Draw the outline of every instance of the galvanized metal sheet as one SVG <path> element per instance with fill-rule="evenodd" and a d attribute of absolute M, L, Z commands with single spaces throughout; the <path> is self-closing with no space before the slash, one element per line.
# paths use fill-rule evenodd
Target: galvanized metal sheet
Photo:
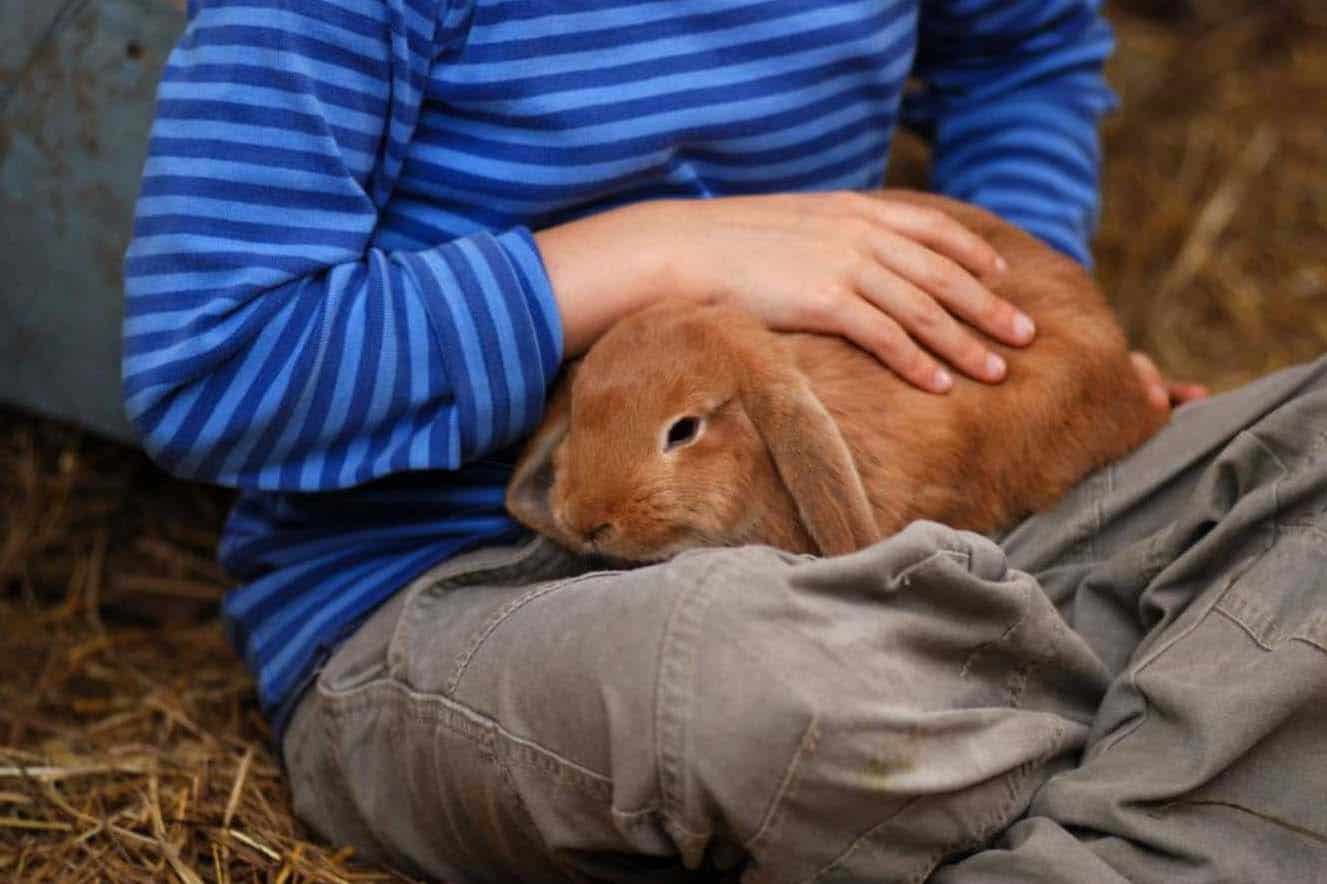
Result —
<path fill-rule="evenodd" d="M 84 425 L 114 438 L 132 438 L 120 405 L 120 326 L 122 314 L 122 255 L 127 246 L 160 70 L 185 21 L 180 11 L 165 0 L 71 0 L 53 5 L 5 0 L 0 3 L 0 240 L 0 399 Z"/>

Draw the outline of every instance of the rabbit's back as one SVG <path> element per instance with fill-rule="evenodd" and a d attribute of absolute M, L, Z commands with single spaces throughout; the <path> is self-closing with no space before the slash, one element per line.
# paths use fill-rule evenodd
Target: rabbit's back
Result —
<path fill-rule="evenodd" d="M 943 210 L 989 241 L 1009 262 L 1008 272 L 981 279 L 991 289 L 1032 316 L 1039 330 L 1035 342 L 1023 350 L 985 342 L 1005 358 L 1010 368 L 1005 382 L 992 386 L 960 377 L 947 395 L 926 394 L 903 381 L 865 352 L 839 338 L 805 334 L 789 335 L 795 359 L 840 428 L 857 463 L 883 535 L 892 533 L 916 518 L 934 519 L 962 528 L 989 533 L 1050 504 L 1092 470 L 1126 454 L 1157 430 L 1166 415 L 1153 408 L 1130 363 L 1126 340 L 1102 294 L 1082 268 L 1034 238 L 982 210 L 932 195 L 901 193 L 892 195 Z"/>

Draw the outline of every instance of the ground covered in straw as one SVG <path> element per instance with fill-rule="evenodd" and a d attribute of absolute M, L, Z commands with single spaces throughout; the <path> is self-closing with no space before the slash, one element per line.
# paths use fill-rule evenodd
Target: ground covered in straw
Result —
<path fill-rule="evenodd" d="M 319 843 L 296 822 L 245 673 L 227 646 L 215 617 L 226 582 L 211 557 L 228 494 L 166 478 L 137 454 L 48 421 L 0 411 L 0 807 L 0 881 L 330 881 L 405 880 L 389 871 L 357 864 L 349 851 Z M 1327 350 L 1327 17 L 1316 0 L 1136 0 L 1115 11 L 1122 47 L 1111 74 L 1126 103 L 1107 128 L 1106 202 L 1099 245 L 1100 275 L 1135 342 L 1153 351 L 1172 373 L 1226 387 Z"/>

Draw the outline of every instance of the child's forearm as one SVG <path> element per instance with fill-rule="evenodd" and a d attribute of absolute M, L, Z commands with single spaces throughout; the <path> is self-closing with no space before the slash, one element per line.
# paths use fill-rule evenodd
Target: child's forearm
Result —
<path fill-rule="evenodd" d="M 630 206 L 549 228 L 534 234 L 561 314 L 564 354 L 570 358 L 583 352 L 617 320 L 665 296 L 670 289 L 670 265 L 660 238 L 640 229 L 649 210 L 639 206 Z"/>

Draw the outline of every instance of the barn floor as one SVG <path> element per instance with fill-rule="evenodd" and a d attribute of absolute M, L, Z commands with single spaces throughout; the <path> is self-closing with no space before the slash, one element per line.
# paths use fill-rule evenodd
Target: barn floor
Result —
<path fill-rule="evenodd" d="M 356 863 L 350 852 L 317 844 L 295 821 L 247 676 L 221 635 L 215 614 L 226 581 L 211 558 L 229 496 L 224 492 L 169 479 L 138 454 L 52 422 L 0 410 L 0 662 L 0 879 L 21 881 L 378 881 L 407 879 Z M 1111 75 L 1125 102 L 1107 126 L 1106 200 L 1098 248 L 1099 274 L 1136 345 L 1151 350 L 1171 373 L 1226 388 L 1327 350 L 1327 82 L 1327 16 L 1316 1 L 1134 0 L 1127 8 L 1170 8 L 1179 19 L 1162 23 L 1116 6 L 1121 47 Z"/>

